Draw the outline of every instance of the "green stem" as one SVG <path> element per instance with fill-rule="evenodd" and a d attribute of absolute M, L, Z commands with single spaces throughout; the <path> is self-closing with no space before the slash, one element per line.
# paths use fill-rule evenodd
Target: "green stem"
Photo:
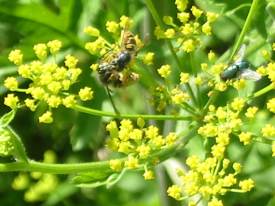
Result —
<path fill-rule="evenodd" d="M 76 105 L 72 108 L 74 109 L 80 112 L 81 112 L 96 116 L 102 116 L 113 117 L 121 119 L 123 118 L 134 119 L 141 118 L 145 120 L 190 120 L 193 119 L 189 116 L 185 116 L 169 115 L 152 115 L 134 114 L 116 114 L 111 112 L 107 112 L 99 110 L 97 110 L 89 108 L 79 105 Z"/>
<path fill-rule="evenodd" d="M 252 20 L 255 15 L 255 14 L 259 0 L 253 0 L 252 4 L 247 17 L 245 23 L 238 39 L 237 42 L 234 47 L 230 57 L 229 62 L 232 61 L 234 56 L 240 47 L 242 43 L 246 33 L 248 30 L 251 24 Z"/>
<path fill-rule="evenodd" d="M 248 98 L 255 98 L 260 96 L 266 93 L 275 88 L 273 84 L 271 84 L 267 86 L 260 90 L 256 92 L 251 96 Z"/>
<path fill-rule="evenodd" d="M 146 3 L 147 7 L 149 10 L 156 24 L 162 29 L 164 29 L 164 26 L 162 21 L 152 1 L 150 0 L 145 0 L 145 5 Z M 183 68 L 179 59 L 174 48 L 173 47 L 173 46 L 170 40 L 166 39 L 166 41 L 168 45 L 170 51 L 178 66 L 178 69 L 181 70 Z"/>

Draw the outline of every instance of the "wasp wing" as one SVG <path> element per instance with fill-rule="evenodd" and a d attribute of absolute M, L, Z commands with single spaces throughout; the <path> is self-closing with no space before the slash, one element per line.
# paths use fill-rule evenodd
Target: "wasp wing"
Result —
<path fill-rule="evenodd" d="M 261 75 L 255 71 L 254 71 L 250 69 L 246 69 L 242 70 L 240 74 L 240 78 L 246 79 L 250 80 L 257 81 L 261 79 Z"/>

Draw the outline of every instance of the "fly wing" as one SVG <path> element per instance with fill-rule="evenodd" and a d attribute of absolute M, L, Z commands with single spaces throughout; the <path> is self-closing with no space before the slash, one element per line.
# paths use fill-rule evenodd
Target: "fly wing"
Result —
<path fill-rule="evenodd" d="M 244 44 L 242 44 L 236 56 L 236 61 L 234 62 L 238 62 L 242 61 L 245 55 L 246 45 Z"/>
<path fill-rule="evenodd" d="M 255 71 L 254 71 L 250 69 L 243 69 L 245 70 L 241 71 L 240 78 L 246 79 L 250 80 L 257 81 L 261 79 L 261 75 Z"/>

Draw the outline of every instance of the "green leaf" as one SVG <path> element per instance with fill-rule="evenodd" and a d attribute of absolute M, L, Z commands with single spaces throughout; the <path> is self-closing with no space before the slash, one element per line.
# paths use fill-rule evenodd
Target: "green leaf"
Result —
<path fill-rule="evenodd" d="M 15 110 L 11 110 L 11 111 L 3 115 L 0 119 L 0 127 L 7 127 L 12 120 L 13 120 L 16 113 L 16 112 Z"/>
<path fill-rule="evenodd" d="M 14 147 L 14 151 L 13 154 L 14 158 L 18 161 L 28 162 L 28 159 L 24 145 L 21 139 L 13 129 L 9 126 L 7 128 L 8 130 L 11 135 L 12 139 L 12 143 Z"/>

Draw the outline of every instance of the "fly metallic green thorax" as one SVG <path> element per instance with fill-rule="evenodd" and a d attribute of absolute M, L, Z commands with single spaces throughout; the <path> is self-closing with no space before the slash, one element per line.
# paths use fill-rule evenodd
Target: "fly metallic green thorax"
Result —
<path fill-rule="evenodd" d="M 249 63 L 245 61 L 239 61 L 241 62 L 237 62 L 231 65 L 225 70 L 222 72 L 220 76 L 223 81 L 229 80 L 232 79 L 238 78 L 241 72 L 244 70 L 249 68 Z"/>

